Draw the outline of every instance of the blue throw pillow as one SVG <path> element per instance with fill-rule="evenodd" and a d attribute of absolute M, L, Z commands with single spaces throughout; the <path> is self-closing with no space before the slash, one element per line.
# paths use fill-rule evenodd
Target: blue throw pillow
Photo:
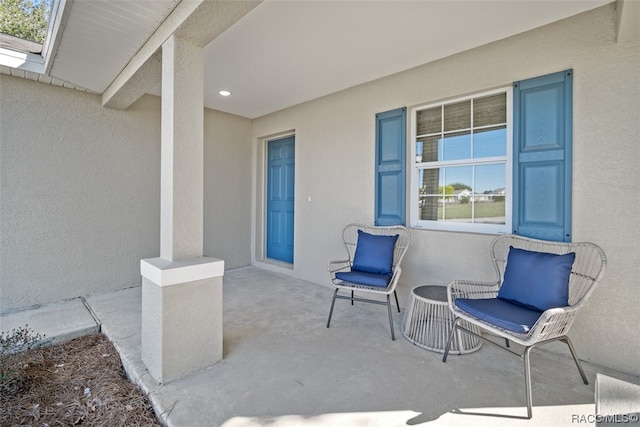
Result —
<path fill-rule="evenodd" d="M 540 252 L 536 252 L 510 247 L 502 285 L 498 294 L 498 298 L 517 303 L 530 308 L 541 311 L 556 307 L 568 306 L 568 283 L 575 256 L 574 252 L 561 255 Z"/>
<path fill-rule="evenodd" d="M 387 236 L 383 235 L 374 235 L 358 230 L 358 239 L 352 267 L 352 270 L 380 274 L 392 274 L 392 269 L 395 243 L 400 235 Z"/>

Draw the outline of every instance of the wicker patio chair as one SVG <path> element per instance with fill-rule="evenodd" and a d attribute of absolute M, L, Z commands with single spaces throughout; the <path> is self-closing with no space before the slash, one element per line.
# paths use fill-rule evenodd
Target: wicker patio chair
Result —
<path fill-rule="evenodd" d="M 400 309 L 396 289 L 401 273 L 401 262 L 411 242 L 411 236 L 408 230 L 403 226 L 372 226 L 357 224 L 349 224 L 344 228 L 342 236 L 348 255 L 347 259 L 330 262 L 328 267 L 330 279 L 335 288 L 327 324 L 329 329 L 336 299 L 345 299 L 350 300 L 353 306 L 354 301 L 387 305 L 392 341 L 395 337 L 390 299 L 390 294 L 394 294 L 398 313 Z M 354 296 L 354 292 L 384 296 L 386 301 Z M 339 291 L 347 291 L 348 295 L 339 295 Z"/>
<path fill-rule="evenodd" d="M 477 336 L 524 359 L 525 387 L 527 406 L 527 418 L 532 418 L 532 393 L 531 386 L 530 353 L 535 346 L 559 340 L 567 344 L 584 383 L 588 382 L 570 339 L 567 335 L 578 313 L 584 306 L 603 275 L 606 265 L 606 256 L 600 247 L 592 243 L 567 243 L 544 241 L 511 235 L 496 237 L 490 248 L 498 279 L 492 283 L 478 283 L 467 281 L 453 281 L 448 286 L 448 299 L 450 308 L 456 317 L 443 358 L 445 363 L 454 333 L 458 330 Z M 505 338 L 506 348 L 461 326 L 463 320 L 491 334 Z M 522 354 L 508 349 L 510 340 L 525 348 Z M 554 293 L 560 290 L 564 295 Z M 567 301 L 560 305 L 559 300 Z"/>

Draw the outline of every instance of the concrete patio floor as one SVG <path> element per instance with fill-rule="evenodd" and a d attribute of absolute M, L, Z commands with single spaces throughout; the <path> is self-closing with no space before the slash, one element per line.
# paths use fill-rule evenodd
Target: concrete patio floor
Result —
<path fill-rule="evenodd" d="M 325 327 L 333 289 L 320 286 L 255 267 L 226 271 L 224 278 L 224 360 L 184 378 L 160 385 L 150 376 L 141 360 L 141 288 L 134 288 L 85 298 L 89 309 L 84 308 L 85 329 L 96 322 L 119 350 L 128 373 L 149 395 L 168 426 L 274 427 L 357 426 L 375 427 L 413 426 L 564 426 L 595 423 L 594 387 L 598 373 L 637 384 L 637 378 L 583 362 L 590 385 L 583 384 L 567 349 L 560 345 L 532 351 L 533 419 L 525 419 L 523 361 L 487 344 L 475 353 L 451 357 L 443 364 L 442 355 L 411 345 L 399 332 L 404 311 L 395 313 L 396 341 L 390 339 L 386 308 L 370 304 L 357 304 L 352 308 L 347 301 L 337 301 L 331 328 Z M 3 328 L 24 321 L 15 313 L 3 317 Z M 28 324 L 38 332 L 38 316 L 30 315 Z"/>

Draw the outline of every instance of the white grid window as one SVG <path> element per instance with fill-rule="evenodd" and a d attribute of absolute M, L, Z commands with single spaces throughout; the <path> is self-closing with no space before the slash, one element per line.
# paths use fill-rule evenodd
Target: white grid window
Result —
<path fill-rule="evenodd" d="M 411 123 L 413 143 L 411 149 L 413 163 L 411 181 L 411 223 L 413 227 L 458 231 L 504 233 L 511 229 L 511 153 L 512 91 L 510 87 L 467 97 L 455 99 L 443 103 L 421 106 L 413 109 Z"/>

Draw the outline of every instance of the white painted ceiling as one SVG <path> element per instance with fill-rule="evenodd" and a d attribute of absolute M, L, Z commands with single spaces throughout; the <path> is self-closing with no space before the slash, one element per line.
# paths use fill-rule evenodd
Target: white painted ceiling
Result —
<path fill-rule="evenodd" d="M 253 118 L 420 65 L 469 49 L 517 34 L 603 5 L 610 1 L 570 0 L 503 0 L 405 1 L 399 0 L 371 1 L 289 1 L 266 0 L 205 48 L 205 105 L 211 108 Z M 224 98 L 216 93 L 222 89 L 231 90 L 232 96 Z"/>
<path fill-rule="evenodd" d="M 205 47 L 205 103 L 207 107 L 251 118 L 257 117 L 504 38 L 601 6 L 614 0 L 330 0 L 266 0 Z M 174 8 L 180 0 L 73 0 L 66 20 L 61 27 L 62 33 L 49 77 L 70 87 L 80 87 L 101 94 L 111 83 Z M 20 71 L 1 65 L 0 72 L 16 75 Z M 226 98 L 217 94 L 222 88 L 233 94 Z M 24 77 L 32 79 L 33 73 L 22 71 Z M 151 92 L 159 94 L 159 85 Z"/>

